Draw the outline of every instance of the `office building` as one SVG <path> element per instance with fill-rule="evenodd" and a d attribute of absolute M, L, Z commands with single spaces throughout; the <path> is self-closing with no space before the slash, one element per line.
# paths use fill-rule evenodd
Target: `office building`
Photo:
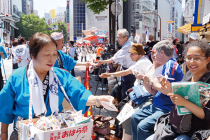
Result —
<path fill-rule="evenodd" d="M 55 22 L 65 22 L 65 14 L 66 8 L 64 7 L 57 7 L 55 11 Z"/>
<path fill-rule="evenodd" d="M 29 0 L 29 14 L 32 14 L 34 11 L 33 4 L 33 0 Z"/>
<path fill-rule="evenodd" d="M 28 0 L 22 0 L 22 12 L 26 15 L 28 15 L 29 11 L 28 13 Z"/>
<path fill-rule="evenodd" d="M 22 15 L 22 0 L 12 0 L 12 15 L 17 18 L 20 18 Z"/>
<path fill-rule="evenodd" d="M 51 23 L 51 19 L 50 21 L 51 18 L 49 13 L 45 13 L 44 15 L 45 19 L 45 21 L 49 26 Z"/>
<path fill-rule="evenodd" d="M 82 30 L 85 30 L 86 29 L 86 25 L 85 8 L 85 3 L 84 1 L 76 0 L 70 0 L 69 3 L 69 34 L 70 40 L 76 40 L 82 37 Z"/>

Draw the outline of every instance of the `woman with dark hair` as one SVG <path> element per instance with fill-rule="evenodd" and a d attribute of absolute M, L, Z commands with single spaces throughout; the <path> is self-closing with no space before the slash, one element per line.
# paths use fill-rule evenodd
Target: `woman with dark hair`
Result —
<path fill-rule="evenodd" d="M 199 40 L 194 42 L 190 43 L 186 49 L 185 61 L 187 66 L 189 70 L 184 76 L 182 80 L 182 82 L 193 82 L 202 81 L 203 77 L 207 75 L 204 74 L 210 73 L 210 72 L 207 68 L 210 64 L 210 48 L 207 42 L 202 40 Z M 202 107 L 200 107 L 189 101 L 177 94 L 169 93 L 166 95 L 170 96 L 171 101 L 175 104 L 173 105 L 183 106 L 187 109 L 192 112 L 191 127 L 190 131 L 181 135 L 176 134 L 177 136 L 176 140 L 190 140 L 193 134 L 194 133 L 199 130 L 206 130 L 210 129 L 210 101 L 207 102 L 207 104 L 203 104 Z M 151 136 L 146 140 L 153 140 L 154 136 L 155 135 Z M 207 79 L 206 83 L 210 84 L 210 79 L 208 79 L 208 77 L 205 78 Z M 165 82 L 160 82 L 163 83 L 162 86 L 165 87 Z M 166 86 L 169 86 L 168 81 L 167 82 Z M 169 118 L 172 119 L 177 119 L 175 118 Z"/>
<path fill-rule="evenodd" d="M 46 112 L 46 117 L 54 113 L 60 113 L 63 109 L 62 103 L 65 95 L 66 98 L 72 105 L 77 111 L 82 110 L 83 114 L 85 113 L 89 106 L 96 105 L 101 105 L 101 101 L 113 101 L 113 97 L 109 96 L 93 96 L 91 92 L 85 89 L 85 87 L 68 72 L 61 69 L 53 67 L 55 62 L 57 58 L 57 45 L 55 40 L 51 36 L 41 33 L 36 33 L 31 37 L 29 45 L 30 55 L 32 59 L 27 66 L 19 68 L 15 71 L 11 75 L 6 84 L 0 93 L 0 121 L 2 125 L 1 128 L 1 140 L 7 140 L 8 136 L 8 124 L 14 123 L 15 125 L 19 119 L 19 118 L 28 119 L 29 115 L 29 102 L 31 103 L 29 99 L 31 98 L 33 107 L 32 112 L 32 118 L 37 117 L 41 115 Z M 16 130 L 15 128 L 11 136 L 11 139 L 18 139 Z"/>

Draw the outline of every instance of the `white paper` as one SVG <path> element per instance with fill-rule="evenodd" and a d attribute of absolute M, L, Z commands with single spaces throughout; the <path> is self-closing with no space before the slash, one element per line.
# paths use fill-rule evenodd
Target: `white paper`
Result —
<path fill-rule="evenodd" d="M 117 117 L 117 118 L 120 122 L 119 121 L 119 125 L 129 118 L 130 118 L 133 113 L 134 113 L 134 110 L 132 106 L 127 103 L 125 105 Z"/>
<path fill-rule="evenodd" d="M 118 113 L 118 110 L 115 106 L 115 105 L 109 102 L 103 101 L 101 101 L 102 106 L 108 110 L 113 111 L 117 111 Z"/>

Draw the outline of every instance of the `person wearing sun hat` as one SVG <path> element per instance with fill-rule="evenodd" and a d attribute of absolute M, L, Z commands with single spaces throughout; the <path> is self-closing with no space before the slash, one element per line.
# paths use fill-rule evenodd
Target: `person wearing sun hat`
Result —
<path fill-rule="evenodd" d="M 143 46 L 142 44 L 134 43 L 131 47 L 130 51 L 129 49 L 130 56 L 132 60 L 132 61 L 136 62 L 135 64 L 131 66 L 127 69 L 125 70 L 113 73 L 103 73 L 99 76 L 102 78 L 112 77 L 116 77 L 125 76 L 131 74 L 135 74 L 136 71 L 142 72 L 146 72 L 146 68 L 150 65 L 152 65 L 151 61 L 144 56 L 145 54 L 145 50 L 144 52 Z M 140 84 L 140 80 L 136 79 L 134 85 L 135 86 Z"/>
<path fill-rule="evenodd" d="M 57 59 L 54 65 L 54 67 L 56 67 L 67 70 L 69 72 L 73 70 L 75 66 L 87 66 L 87 67 L 91 66 L 91 63 L 89 62 L 78 62 L 73 59 L 75 58 L 72 58 L 68 55 L 64 53 L 61 51 L 64 44 L 64 37 L 62 33 L 57 32 L 53 32 L 51 35 L 52 38 L 56 41 L 57 45 Z"/>

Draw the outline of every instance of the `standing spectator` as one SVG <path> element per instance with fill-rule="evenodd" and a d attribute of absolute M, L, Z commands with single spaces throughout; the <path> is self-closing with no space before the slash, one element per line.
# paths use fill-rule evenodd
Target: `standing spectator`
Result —
<path fill-rule="evenodd" d="M 87 49 L 83 46 L 82 45 L 81 52 L 81 63 L 83 59 L 84 56 L 85 62 L 88 61 L 86 59 L 87 53 Z"/>
<path fill-rule="evenodd" d="M 178 38 L 177 38 L 173 40 L 174 50 L 174 52 L 172 58 L 174 58 L 176 61 L 179 55 L 178 54 L 178 52 L 177 45 L 181 43 L 180 42 Z"/>
<path fill-rule="evenodd" d="M 18 45 L 18 41 L 16 39 L 14 42 L 13 40 L 12 47 L 12 61 L 13 67 L 13 71 L 18 68 L 18 64 L 15 60 L 14 56 L 15 54 L 15 50 Z"/>
<path fill-rule="evenodd" d="M 74 41 L 69 41 L 69 45 L 70 49 L 68 53 L 68 54 L 72 59 L 77 60 L 75 58 L 76 54 L 76 50 L 74 46 L 72 45 L 74 45 Z M 75 76 L 75 74 L 74 67 L 71 71 L 72 76 L 76 77 Z"/>
<path fill-rule="evenodd" d="M 7 55 L 4 48 L 1 46 L 0 47 L 0 61 L 1 62 L 1 61 L 2 57 L 3 59 L 7 58 Z M 0 69 L 0 92 L 1 90 L 2 89 L 4 84 L 3 79 L 2 72 L 1 68 Z M 2 63 L 0 63 L 0 68 L 1 67 L 1 64 Z"/>
<path fill-rule="evenodd" d="M 18 67 L 27 66 L 29 62 L 31 59 L 30 57 L 29 50 L 26 45 L 26 41 L 25 38 L 21 37 L 18 39 L 18 44 L 20 44 L 16 47 L 14 57 L 15 61 L 17 61 L 18 65 Z"/>
<path fill-rule="evenodd" d="M 99 45 L 97 46 L 96 57 L 100 57 L 99 58 L 101 57 L 101 52 L 105 50 Z"/>
<path fill-rule="evenodd" d="M 189 43 L 195 42 L 195 41 L 199 40 L 200 36 L 199 34 L 195 33 L 191 33 L 189 36 Z"/>
<path fill-rule="evenodd" d="M 62 52 L 66 54 L 67 54 L 67 49 L 65 45 L 64 45 L 62 49 Z"/>

